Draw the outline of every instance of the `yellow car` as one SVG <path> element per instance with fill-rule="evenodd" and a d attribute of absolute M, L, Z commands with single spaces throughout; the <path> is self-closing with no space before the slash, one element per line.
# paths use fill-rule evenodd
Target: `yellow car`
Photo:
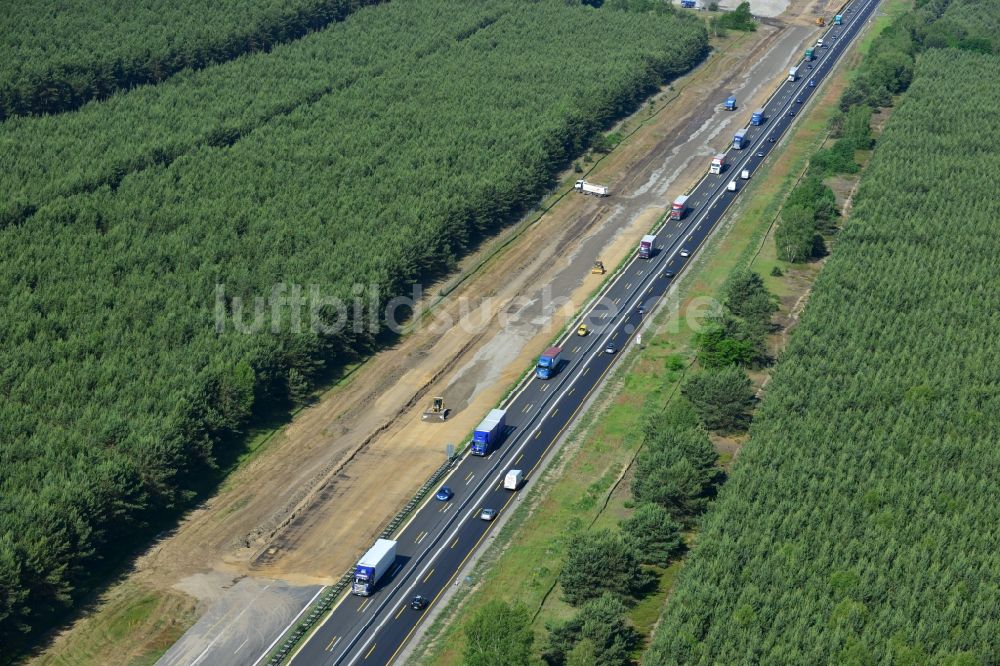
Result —
<path fill-rule="evenodd" d="M 585 336 L 590 332 L 585 324 L 581 324 L 578 328 L 577 331 L 577 335 L 580 336 Z"/>

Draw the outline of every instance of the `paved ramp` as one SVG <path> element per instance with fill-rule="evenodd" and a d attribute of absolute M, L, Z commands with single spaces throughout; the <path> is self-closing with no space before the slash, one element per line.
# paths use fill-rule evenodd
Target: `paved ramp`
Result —
<path fill-rule="evenodd" d="M 263 578 L 245 578 L 237 583 L 157 661 L 157 666 L 251 666 L 268 650 L 272 643 L 302 612 L 322 588 L 318 586 L 295 586 L 283 581 Z"/>

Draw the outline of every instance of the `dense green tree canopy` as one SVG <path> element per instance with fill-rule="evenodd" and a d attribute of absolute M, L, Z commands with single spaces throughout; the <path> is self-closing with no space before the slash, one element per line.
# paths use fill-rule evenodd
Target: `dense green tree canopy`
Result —
<path fill-rule="evenodd" d="M 210 3 L 181 0 L 131 0 L 127 2 L 103 2 L 95 0 L 38 0 L 5 3 L 0 33 L 4 56 L 0 61 L 0 119 L 19 114 L 57 113 L 135 85 L 158 82 L 185 68 L 197 68 L 231 59 L 248 52 L 262 51 L 343 18 L 359 7 L 377 0 L 216 0 Z"/>
<path fill-rule="evenodd" d="M 175 78 L 59 117 L 14 119 L 0 126 L 0 174 L 0 203 L 0 281 L 5 295 L 0 309 L 0 557 L 0 641 L 7 649 L 86 590 L 101 564 L 121 553 L 150 521 L 188 502 L 199 481 L 212 477 L 225 444 L 236 441 L 251 411 L 304 399 L 322 374 L 363 356 L 380 344 L 385 303 L 421 280 L 446 271 L 467 248 L 528 208 L 593 137 L 668 79 L 690 68 L 706 51 L 706 32 L 690 17 L 607 12 L 560 2 L 399 0 L 366 9 L 298 43 Z M 297 288 L 308 302 L 295 307 Z"/>
<path fill-rule="evenodd" d="M 1000 114 L 982 112 L 994 106 L 1000 75 L 1000 57 L 931 49 L 920 56 L 912 85 L 888 123 L 859 186 L 854 210 L 813 290 L 810 300 L 754 419 L 751 435 L 685 566 L 645 664 L 761 663 L 990 664 L 1000 655 L 1000 506 L 996 499 L 1000 421 L 997 260 L 1000 255 L 1000 200 L 988 175 L 1000 169 L 1000 156 L 984 139 L 1000 131 Z"/>

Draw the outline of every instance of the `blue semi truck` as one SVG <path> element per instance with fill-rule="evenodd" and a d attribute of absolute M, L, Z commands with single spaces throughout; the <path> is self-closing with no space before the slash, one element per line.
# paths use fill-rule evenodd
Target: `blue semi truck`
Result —
<path fill-rule="evenodd" d="M 725 104 L 725 109 L 731 111 L 736 109 L 736 96 L 731 96 L 726 99 Z"/>
<path fill-rule="evenodd" d="M 764 121 L 764 109 L 762 108 L 757 110 L 752 113 L 751 122 L 752 125 L 757 126 L 762 125 Z"/>
<path fill-rule="evenodd" d="M 744 146 L 746 141 L 747 130 L 745 129 L 741 129 L 735 133 L 733 141 L 733 149 L 741 150 Z"/>
<path fill-rule="evenodd" d="M 359 596 L 368 596 L 373 593 L 380 579 L 388 572 L 395 560 L 397 542 L 392 540 L 378 539 L 374 545 L 366 552 L 358 562 L 355 568 L 352 585 L 352 593 Z"/>
<path fill-rule="evenodd" d="M 561 360 L 561 353 L 562 349 L 559 347 L 549 347 L 539 358 L 536 368 L 536 376 L 540 379 L 546 380 L 549 379 L 557 374 Z"/>
<path fill-rule="evenodd" d="M 471 454 L 481 456 L 486 456 L 502 438 L 505 430 L 505 410 L 493 409 L 475 429 L 471 442 Z"/>

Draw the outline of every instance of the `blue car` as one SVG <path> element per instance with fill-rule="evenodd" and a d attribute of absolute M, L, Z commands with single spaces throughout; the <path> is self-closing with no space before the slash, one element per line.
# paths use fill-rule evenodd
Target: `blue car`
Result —
<path fill-rule="evenodd" d="M 810 79 L 808 83 L 808 86 L 811 87 L 815 87 L 816 85 L 815 79 Z"/>
<path fill-rule="evenodd" d="M 454 493 L 450 488 L 445 486 L 446 487 L 441 487 L 435 496 L 437 500 L 442 501 L 448 501 L 453 497 Z"/>

